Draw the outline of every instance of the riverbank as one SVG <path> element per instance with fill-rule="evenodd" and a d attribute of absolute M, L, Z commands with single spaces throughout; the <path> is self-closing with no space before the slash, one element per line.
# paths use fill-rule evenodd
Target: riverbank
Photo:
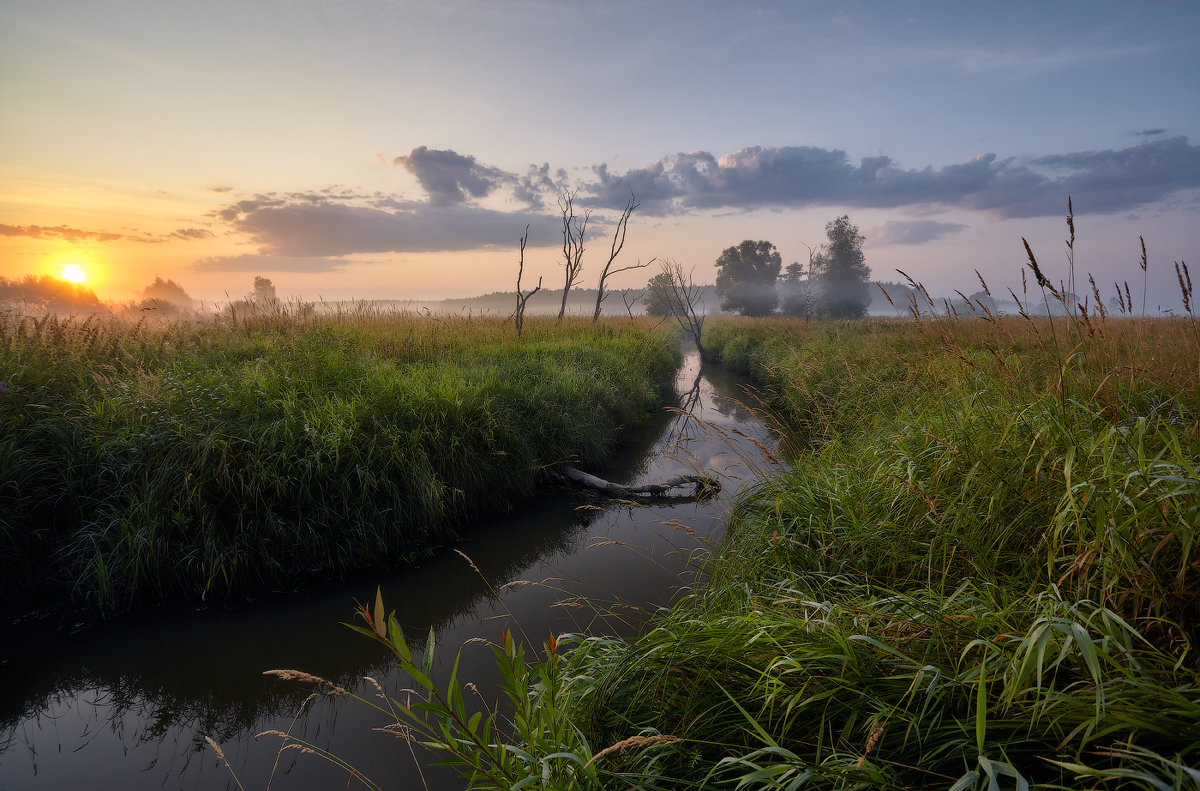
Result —
<path fill-rule="evenodd" d="M 306 579 L 415 560 L 452 537 L 456 526 L 484 514 L 503 512 L 532 496 L 542 468 L 565 460 L 591 466 L 608 460 L 626 429 L 641 424 L 669 392 L 680 357 L 671 340 L 629 323 L 528 319 L 522 339 L 503 320 L 393 315 L 225 317 L 206 322 L 153 325 L 50 317 L 35 320 L 0 314 L 0 524 L 6 549 L 0 561 L 0 602 L 74 600 L 112 613 L 166 598 L 212 599 L 243 591 L 292 587 Z"/>
<path fill-rule="evenodd" d="M 592 680 L 572 715 L 592 745 L 607 746 L 635 734 L 664 734 L 681 740 L 623 761 L 622 772 L 646 770 L 672 787 L 752 781 L 755 788 L 784 788 L 801 781 L 824 788 L 977 787 L 1001 776 L 1041 787 L 1193 787 L 1200 762 L 1200 549 L 1200 388 L 1196 326 L 1187 320 L 964 320 L 929 317 L 920 322 L 817 323 L 728 321 L 714 324 L 703 342 L 713 358 L 756 378 L 762 407 L 793 453 L 790 470 L 765 479 L 739 504 L 708 587 L 681 601 L 638 641 L 588 646 L 569 662 Z"/>

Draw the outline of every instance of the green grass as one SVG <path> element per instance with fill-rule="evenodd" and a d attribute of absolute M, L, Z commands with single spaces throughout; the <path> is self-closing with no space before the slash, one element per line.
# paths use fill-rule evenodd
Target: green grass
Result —
<path fill-rule="evenodd" d="M 1200 561 L 1196 541 L 1200 519 L 1200 393 L 1198 337 L 1191 320 L 964 318 L 920 314 L 917 321 L 817 322 L 723 320 L 704 339 L 711 356 L 754 377 L 763 415 L 780 432 L 792 456 L 786 470 L 760 480 L 738 502 L 723 543 L 710 559 L 706 583 L 654 617 L 646 634 L 627 640 L 566 635 L 553 645 L 504 689 L 524 715 L 507 721 L 487 706 L 471 713 L 458 682 L 422 693 L 424 717 L 403 718 L 418 739 L 445 754 L 474 788 L 526 787 L 551 776 L 554 788 L 791 789 L 1200 788 Z M 394 646 L 401 667 L 421 682 L 408 650 Z M 496 653 L 503 668 L 516 656 L 506 643 Z M 376 619 L 375 632 L 395 644 L 395 634 Z"/>
<path fill-rule="evenodd" d="M 463 318 L 441 319 L 360 313 L 325 317 L 282 310 L 195 323 L 131 324 L 113 320 L 0 316 L 0 427 L 0 601 L 23 597 L 96 603 L 109 612 L 164 598 L 220 596 L 233 591 L 292 586 L 303 578 L 415 559 L 449 539 L 463 520 L 504 510 L 531 496 L 543 467 L 565 460 L 597 465 L 609 457 L 624 430 L 643 421 L 670 387 L 679 356 L 669 341 L 626 322 L 563 325 L 530 318 L 522 340 L 500 320 Z"/>
<path fill-rule="evenodd" d="M 1200 352 L 1190 322 L 1111 320 L 1091 328 L 1073 322 L 926 320 L 819 324 L 726 322 L 714 326 L 704 343 L 712 355 L 756 376 L 763 411 L 788 435 L 794 454 L 789 470 L 761 482 L 740 503 L 706 588 L 681 601 L 643 638 L 581 655 L 584 672 L 597 680 L 574 716 L 595 745 L 646 729 L 679 737 L 667 786 L 876 788 L 1013 786 L 1019 780 L 1040 787 L 1195 788 L 1200 775 L 1200 675 L 1194 647 L 1200 634 L 1200 474 L 1200 388 L 1194 366 Z"/>

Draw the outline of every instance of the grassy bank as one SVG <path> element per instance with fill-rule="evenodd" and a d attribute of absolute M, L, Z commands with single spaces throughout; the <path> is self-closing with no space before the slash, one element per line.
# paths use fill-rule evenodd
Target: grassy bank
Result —
<path fill-rule="evenodd" d="M 705 347 L 715 358 L 756 378 L 763 412 L 777 426 L 793 454 L 788 470 L 760 481 L 739 503 L 704 585 L 655 618 L 645 636 L 626 641 L 580 637 L 551 640 L 531 668 L 507 636 L 495 649 L 516 714 L 511 730 L 500 734 L 495 715 L 469 717 L 461 689 L 436 690 L 421 674 L 396 628 L 384 628 L 380 604 L 363 614 L 427 693 L 422 713 L 405 720 L 450 754 L 481 789 L 544 782 L 555 788 L 1078 788 L 1200 789 L 1200 545 L 1200 336 L 1192 320 L 922 317 L 917 321 L 817 322 L 723 320 L 706 332 Z"/>
<path fill-rule="evenodd" d="M 276 314 L 152 326 L 90 319 L 0 317 L 0 543 L 0 600 L 70 598 L 112 611 L 164 597 L 209 597 L 233 591 L 292 585 L 302 578 L 412 559 L 445 541 L 460 521 L 509 508 L 532 494 L 541 467 L 568 459 L 591 465 L 605 461 L 624 430 L 642 421 L 670 387 L 679 356 L 669 341 L 624 323 L 599 324 L 529 320 L 522 339 L 499 320 L 356 314 L 319 317 Z"/>
<path fill-rule="evenodd" d="M 761 403 L 790 443 L 794 458 L 789 471 L 764 481 L 740 504 L 707 588 L 684 601 L 641 641 L 593 648 L 584 663 L 597 680 L 580 701 L 591 743 L 608 744 L 644 730 L 684 738 L 654 760 L 679 784 L 753 781 L 748 788 L 783 788 L 801 780 L 816 787 L 987 787 L 991 779 L 1049 787 L 1196 788 L 1200 758 L 1200 667 L 1194 650 L 1200 634 L 1200 387 L 1196 327 L 1188 320 L 967 320 L 927 318 L 920 322 L 815 323 L 723 322 L 705 337 L 706 350 L 761 382 Z"/>

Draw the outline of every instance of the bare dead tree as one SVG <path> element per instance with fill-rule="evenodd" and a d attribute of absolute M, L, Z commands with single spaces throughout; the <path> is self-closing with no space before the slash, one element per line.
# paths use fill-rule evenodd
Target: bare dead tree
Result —
<path fill-rule="evenodd" d="M 645 292 L 639 292 L 630 299 L 628 294 L 624 292 L 622 294 L 622 300 L 624 303 L 631 321 L 634 320 L 633 308 L 643 296 Z"/>
<path fill-rule="evenodd" d="M 565 314 L 569 290 L 578 282 L 582 265 L 581 261 L 584 250 L 584 239 L 588 222 L 590 218 L 590 210 L 585 210 L 581 218 L 574 214 L 573 203 L 576 192 L 564 192 L 559 198 L 559 206 L 562 213 L 565 280 L 560 309 L 557 320 L 560 325 Z"/>
<path fill-rule="evenodd" d="M 599 281 L 593 319 L 594 324 L 601 315 L 603 301 L 610 295 L 605 287 L 608 277 L 621 272 L 644 268 L 650 266 L 656 259 L 643 263 L 639 260 L 636 264 L 612 270 L 612 265 L 622 249 L 625 241 L 629 218 L 639 205 L 632 192 L 630 198 L 617 223 L 615 230 L 609 258 L 602 271 Z"/>
<path fill-rule="evenodd" d="M 682 332 L 693 340 L 702 359 L 704 355 L 702 343 L 702 330 L 706 315 L 703 311 L 703 299 L 708 287 L 696 285 L 693 280 L 694 268 L 685 274 L 683 266 L 676 261 L 669 259 L 661 262 L 661 272 L 665 277 L 652 278 L 651 288 L 658 291 L 661 304 L 665 305 L 670 315 L 674 317 Z"/>
<path fill-rule="evenodd" d="M 524 233 L 520 240 L 520 255 L 516 291 L 517 304 L 513 317 L 518 337 L 522 336 L 524 314 L 528 300 L 541 289 L 542 281 L 540 276 L 537 287 L 527 293 L 523 293 L 521 287 L 521 279 L 523 274 L 524 260 L 524 253 L 527 243 L 529 231 L 529 226 L 527 225 Z"/>
<path fill-rule="evenodd" d="M 814 248 L 801 240 L 800 243 L 808 249 L 809 257 L 809 264 L 805 273 L 806 281 L 802 287 L 804 316 L 806 325 L 811 322 L 813 311 L 815 298 L 816 296 L 813 291 L 812 278 L 813 273 L 814 259 L 817 252 Z"/>

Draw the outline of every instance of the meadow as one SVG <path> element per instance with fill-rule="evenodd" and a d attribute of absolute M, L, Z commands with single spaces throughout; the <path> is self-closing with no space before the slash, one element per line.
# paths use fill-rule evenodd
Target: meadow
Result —
<path fill-rule="evenodd" d="M 306 579 L 414 561 L 450 541 L 463 521 L 508 510 L 533 496 L 545 469 L 559 462 L 602 465 L 629 428 L 639 425 L 669 392 L 680 357 L 673 342 L 625 320 L 611 322 L 527 320 L 523 338 L 501 319 L 423 317 L 355 308 L 326 315 L 278 306 L 192 321 L 132 322 L 114 318 L 28 317 L 0 311 L 0 601 L 12 608 L 70 603 L 113 613 L 169 598 L 211 600 L 246 591 L 293 588 Z"/>
<path fill-rule="evenodd" d="M 425 699 L 418 705 L 390 709 L 398 724 L 458 765 L 474 787 L 798 789 L 1200 788 L 1200 545 L 1200 336 L 1194 318 L 1143 318 L 1123 299 L 1119 316 L 1073 309 L 1056 319 L 981 313 L 972 319 L 914 301 L 909 319 L 856 321 L 720 320 L 705 331 L 704 347 L 713 360 L 751 375 L 759 387 L 750 397 L 789 449 L 785 468 L 765 475 L 735 506 L 723 544 L 712 549 L 705 582 L 653 617 L 646 634 L 627 640 L 562 634 L 537 647 L 503 636 L 493 649 L 506 679 L 507 708 L 478 704 L 454 682 L 443 690 L 428 682 L 428 654 L 413 653 L 381 601 L 363 610 L 364 632 L 387 644 Z"/>

